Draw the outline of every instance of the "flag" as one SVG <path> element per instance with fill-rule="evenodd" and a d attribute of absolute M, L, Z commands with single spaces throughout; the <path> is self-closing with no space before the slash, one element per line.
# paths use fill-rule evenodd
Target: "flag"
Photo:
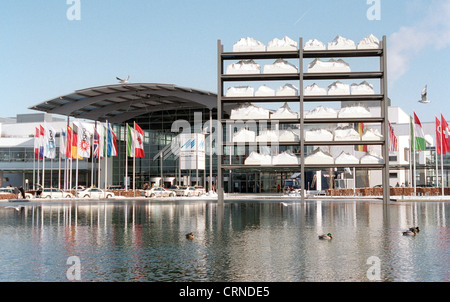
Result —
<path fill-rule="evenodd" d="M 135 127 L 135 136 L 136 134 L 135 141 L 135 156 L 140 158 L 144 158 L 145 157 L 144 146 L 144 132 L 139 125 L 135 123 L 134 125 Z"/>
<path fill-rule="evenodd" d="M 77 148 L 78 156 L 82 158 L 89 158 L 90 156 L 90 151 L 91 147 L 90 140 L 90 133 L 87 128 L 87 124 L 80 122 L 74 122 L 78 128 L 77 139 L 78 139 L 77 144 Z"/>
<path fill-rule="evenodd" d="M 134 125 L 134 129 L 128 125 L 127 124 L 128 129 L 128 133 L 127 146 L 128 156 L 133 157 L 137 157 L 141 158 L 145 157 L 143 142 L 144 131 L 135 123 Z"/>
<path fill-rule="evenodd" d="M 110 123 L 107 122 L 106 124 L 107 138 L 106 146 L 107 150 L 107 156 L 117 156 L 117 145 L 116 141 L 117 139 L 115 134 Z"/>
<path fill-rule="evenodd" d="M 71 144 L 72 148 L 71 152 L 73 160 L 74 159 L 76 159 L 78 154 L 77 150 L 78 140 L 78 128 L 75 123 L 72 123 L 72 135 Z"/>
<path fill-rule="evenodd" d="M 362 136 L 364 132 L 364 123 L 358 123 L 358 134 L 359 132 L 360 136 Z M 368 152 L 368 150 L 367 145 L 358 145 L 358 151 L 361 151 Z"/>
<path fill-rule="evenodd" d="M 93 140 L 93 158 L 99 158 L 103 157 L 102 147 L 101 143 L 102 139 L 97 128 L 97 126 L 94 131 Z"/>
<path fill-rule="evenodd" d="M 66 158 L 66 130 L 65 132 L 63 128 L 61 131 L 60 138 L 60 157 L 64 159 Z"/>
<path fill-rule="evenodd" d="M 44 158 L 44 135 L 45 131 L 43 126 L 41 125 L 40 124 L 39 137 L 39 158 L 42 159 Z"/>
<path fill-rule="evenodd" d="M 131 128 L 127 123 L 127 151 L 128 157 L 135 157 L 134 143 L 135 132 L 133 128 Z"/>
<path fill-rule="evenodd" d="M 398 147 L 397 138 L 394 132 L 392 125 L 389 122 L 389 151 L 398 151 Z"/>
<path fill-rule="evenodd" d="M 441 130 L 442 132 L 440 120 L 436 117 L 435 118 L 436 136 L 436 150 L 437 154 L 442 154 L 441 141 Z"/>
<path fill-rule="evenodd" d="M 441 113 L 441 118 L 442 136 L 442 150 L 443 154 L 450 152 L 450 131 L 449 126 L 447 122 L 444 118 L 442 114 Z"/>
<path fill-rule="evenodd" d="M 100 158 L 103 158 L 105 153 L 104 150 L 104 137 L 105 133 L 104 129 L 105 129 L 103 124 L 101 123 L 97 124 L 96 122 L 96 126 L 95 131 L 97 133 L 98 141 L 98 156 L 99 154 Z"/>
<path fill-rule="evenodd" d="M 40 130 L 37 126 L 35 129 L 34 147 L 34 153 L 35 159 L 42 159 L 42 157 L 40 157 Z"/>
<path fill-rule="evenodd" d="M 77 122 L 73 122 L 72 125 L 72 141 L 71 139 L 72 145 L 72 158 L 75 159 L 78 157 L 78 159 L 83 159 L 83 158 L 80 154 L 78 146 L 78 144 L 79 138 L 78 140 L 79 132 L 79 127 Z"/>
<path fill-rule="evenodd" d="M 45 123 L 44 124 L 44 157 L 52 159 L 56 157 L 56 147 L 55 138 L 56 132 L 53 127 Z"/>
<path fill-rule="evenodd" d="M 67 130 L 66 145 L 66 158 L 72 158 L 72 141 L 73 133 L 72 126 L 71 128 L 68 124 L 67 126 Z"/>
<path fill-rule="evenodd" d="M 414 142 L 414 146 L 412 146 L 413 150 L 417 150 L 422 151 L 426 150 L 425 136 L 423 130 L 421 123 L 416 114 L 414 112 L 414 136 L 414 140 L 411 140 Z"/>

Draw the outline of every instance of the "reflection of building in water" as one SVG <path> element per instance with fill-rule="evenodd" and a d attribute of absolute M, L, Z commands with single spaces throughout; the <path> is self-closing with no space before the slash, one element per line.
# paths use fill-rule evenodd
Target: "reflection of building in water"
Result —
<path fill-rule="evenodd" d="M 17 267 L 30 267 L 33 273 L 26 280 L 61 278 L 59 271 L 69 255 L 80 256 L 82 267 L 82 280 L 115 281 L 286 281 L 366 281 L 367 258 L 376 254 L 383 262 L 382 277 L 384 281 L 446 278 L 445 266 L 439 265 L 445 252 L 445 229 L 447 225 L 448 203 L 399 203 L 386 212 L 381 202 L 349 201 L 332 201 L 294 202 L 286 206 L 278 202 L 262 202 L 240 201 L 219 206 L 214 202 L 172 203 L 123 202 L 80 202 L 71 204 L 44 202 L 39 205 L 26 205 L 22 212 L 0 206 L 0 228 L 5 240 L 5 245 L 20 248 L 20 254 L 16 250 L 3 253 L 0 265 L 9 254 L 14 260 L 19 255 L 24 255 Z M 401 231 L 417 224 L 421 229 L 420 237 L 411 239 L 402 236 Z M 329 232 L 333 234 L 333 241 L 319 241 L 317 235 Z M 186 240 L 185 235 L 188 231 L 195 234 L 195 240 Z"/>

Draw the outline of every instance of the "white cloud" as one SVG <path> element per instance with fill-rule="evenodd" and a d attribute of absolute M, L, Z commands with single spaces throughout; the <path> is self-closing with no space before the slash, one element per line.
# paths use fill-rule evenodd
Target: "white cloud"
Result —
<path fill-rule="evenodd" d="M 433 1 L 424 13 L 422 18 L 419 18 L 417 22 L 411 26 L 403 26 L 398 31 L 391 34 L 389 38 L 388 51 L 388 66 L 389 78 L 391 82 L 395 81 L 408 71 L 410 61 L 414 59 L 418 54 L 426 48 L 434 47 L 435 49 L 439 50 L 450 45 L 450 2 L 446 0 L 440 0 L 438 1 Z"/>

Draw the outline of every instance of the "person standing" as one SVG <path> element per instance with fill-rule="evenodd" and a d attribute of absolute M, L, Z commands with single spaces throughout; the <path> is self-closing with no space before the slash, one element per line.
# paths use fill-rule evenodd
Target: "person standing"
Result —
<path fill-rule="evenodd" d="M 21 194 L 23 199 L 27 198 L 25 196 L 25 192 L 22 186 L 20 186 L 19 189 L 20 194 Z"/>

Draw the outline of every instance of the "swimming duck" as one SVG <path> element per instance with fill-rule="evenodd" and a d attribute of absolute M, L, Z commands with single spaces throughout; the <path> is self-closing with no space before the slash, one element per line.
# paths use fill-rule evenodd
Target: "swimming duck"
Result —
<path fill-rule="evenodd" d="M 409 228 L 409 231 L 417 233 L 420 232 L 418 225 L 417 227 L 413 227 Z"/>
<path fill-rule="evenodd" d="M 331 233 L 329 233 L 327 234 L 319 235 L 319 237 L 318 235 L 319 239 L 324 240 L 331 240 L 333 238 Z"/>
<path fill-rule="evenodd" d="M 416 231 L 410 229 L 404 232 L 402 232 L 403 234 L 403 236 L 416 236 Z"/>
<path fill-rule="evenodd" d="M 186 237 L 186 239 L 190 239 L 190 240 L 194 239 L 194 234 L 191 232 L 185 235 Z"/>

